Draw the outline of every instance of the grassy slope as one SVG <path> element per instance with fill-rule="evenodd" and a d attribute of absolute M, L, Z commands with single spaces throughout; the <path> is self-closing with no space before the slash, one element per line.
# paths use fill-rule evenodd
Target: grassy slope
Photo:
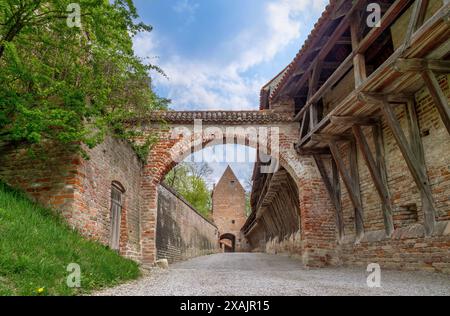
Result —
<path fill-rule="evenodd" d="M 41 207 L 32 202 L 22 194 L 11 189 L 0 182 L 0 295 L 38 295 L 38 288 L 44 288 L 42 295 L 74 295 L 84 293 L 107 286 L 112 286 L 138 277 L 140 273 L 137 263 L 124 259 L 114 252 L 99 244 L 82 238 L 77 232 L 73 231 L 59 218 L 49 210 Z M 65 270 L 70 263 L 78 263 L 81 268 L 81 289 L 71 289 L 66 284 L 66 279 L 70 273 Z"/>

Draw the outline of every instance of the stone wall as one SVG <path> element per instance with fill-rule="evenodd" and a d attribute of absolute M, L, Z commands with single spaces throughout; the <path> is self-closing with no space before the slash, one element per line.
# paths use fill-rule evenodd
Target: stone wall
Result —
<path fill-rule="evenodd" d="M 175 262 L 218 252 L 218 232 L 217 227 L 201 215 L 183 198 L 170 188 L 163 184 L 158 187 L 158 211 L 157 216 L 156 243 L 157 259 L 167 259 L 171 262 Z"/>

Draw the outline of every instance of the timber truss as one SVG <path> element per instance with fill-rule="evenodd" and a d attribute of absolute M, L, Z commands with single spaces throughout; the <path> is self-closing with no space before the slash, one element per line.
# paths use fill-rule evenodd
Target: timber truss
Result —
<path fill-rule="evenodd" d="M 302 59 L 289 69 L 290 74 L 276 90 L 273 102 L 288 97 L 296 97 L 300 102 L 295 119 L 300 122 L 300 136 L 295 148 L 300 155 L 313 155 L 335 210 L 339 237 L 343 239 L 344 233 L 340 183 L 342 179 L 355 210 L 355 220 L 357 235 L 362 236 L 364 232 L 363 213 L 356 156 L 358 147 L 362 154 L 382 203 L 386 233 L 390 237 L 394 230 L 392 201 L 387 183 L 386 165 L 384 160 L 381 121 L 382 116 L 391 131 L 421 194 L 425 217 L 424 224 L 428 236 L 434 233 L 436 210 L 428 178 L 415 105 L 414 94 L 425 86 L 428 90 L 447 130 L 450 134 L 450 109 L 447 98 L 440 86 L 437 75 L 450 73 L 450 26 L 449 21 L 450 1 L 443 1 L 443 5 L 429 19 L 425 18 L 429 0 L 406 1 L 396 0 L 385 7 L 379 27 L 373 28 L 363 37 L 361 31 L 363 5 L 368 1 L 335 1 L 334 11 L 328 15 L 334 30 L 328 37 L 320 32 L 308 47 L 317 47 L 315 57 Z M 409 4 L 411 13 L 402 44 L 381 63 L 369 71 L 366 60 L 382 43 L 393 22 L 404 13 Z M 324 116 L 322 98 L 353 68 L 355 88 Z M 341 62 L 333 66 L 326 58 L 336 47 L 346 41 L 352 52 Z M 395 107 L 404 107 L 408 121 L 408 134 L 403 130 L 395 113 Z M 370 148 L 366 129 L 370 127 L 375 146 L 374 151 Z M 349 157 L 344 157 L 340 149 L 342 143 L 349 147 Z M 330 68 L 336 69 L 323 81 L 320 74 Z M 331 175 L 324 165 L 331 165 Z M 344 161 L 349 161 L 348 167 Z M 382 54 L 379 48 L 377 53 Z"/>

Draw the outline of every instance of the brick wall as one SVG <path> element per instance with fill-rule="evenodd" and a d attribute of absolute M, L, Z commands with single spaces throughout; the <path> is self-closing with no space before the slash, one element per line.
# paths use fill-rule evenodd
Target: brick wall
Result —
<path fill-rule="evenodd" d="M 218 252 L 218 234 L 217 227 L 202 216 L 180 196 L 170 188 L 161 184 L 158 188 L 158 206 L 156 238 L 156 243 L 157 259 L 167 259 L 171 262 L 174 262 Z"/>
<path fill-rule="evenodd" d="M 111 205 L 111 185 L 115 181 L 121 184 L 125 190 L 123 197 L 123 207 L 121 219 L 120 246 L 120 253 L 137 261 L 141 259 L 140 250 L 140 213 L 141 199 L 140 190 L 142 165 L 130 145 L 125 142 L 108 137 L 105 142 L 92 149 L 85 149 L 90 159 L 84 159 L 69 148 L 48 145 L 43 152 L 36 152 L 36 157 L 30 156 L 25 149 L 2 148 L 0 158 L 0 178 L 12 186 L 22 189 L 33 199 L 43 205 L 59 211 L 70 225 L 86 237 L 97 240 L 106 245 L 109 244 L 111 229 L 110 211 Z"/>
<path fill-rule="evenodd" d="M 301 238 L 295 235 L 281 240 L 278 238 L 269 240 L 263 248 L 258 241 L 264 235 L 260 227 L 252 232 L 248 237 L 255 249 L 273 253 L 286 253 L 296 256 L 301 256 L 305 264 L 310 266 L 323 265 L 353 265 L 366 266 L 370 263 L 379 263 L 383 268 L 390 269 L 423 270 L 450 273 L 450 137 L 427 90 L 422 88 L 415 96 L 420 133 L 425 155 L 425 161 L 436 209 L 436 228 L 433 236 L 425 236 L 424 216 L 420 194 L 411 174 L 390 130 L 382 119 L 383 148 L 386 160 L 388 185 L 394 207 L 394 220 L 395 230 L 392 237 L 386 236 L 381 202 L 368 169 L 359 150 L 357 156 L 365 234 L 361 241 L 356 241 L 355 224 L 355 211 L 344 184 L 341 179 L 342 201 L 345 237 L 340 243 L 336 237 L 335 212 L 313 160 L 305 157 L 300 158 L 301 167 L 296 170 L 300 198 L 301 230 Z M 395 111 L 403 129 L 409 139 L 407 116 L 404 106 L 398 106 Z M 450 98 L 449 75 L 438 78 L 444 93 Z M 341 144 L 340 149 L 345 165 L 349 166 L 349 145 Z M 371 150 L 375 153 L 373 136 L 370 128 L 363 128 Z M 330 173 L 331 164 L 325 164 Z"/>
<path fill-rule="evenodd" d="M 394 206 L 394 224 L 396 230 L 392 238 L 388 238 L 385 234 L 380 200 L 366 166 L 360 153 L 358 153 L 358 164 L 360 173 L 366 235 L 361 243 L 355 244 L 352 217 L 353 209 L 345 189 L 343 196 L 344 213 L 346 218 L 346 239 L 343 244 L 337 247 L 340 257 L 344 264 L 351 265 L 365 265 L 376 261 L 386 268 L 398 268 L 414 270 L 419 269 L 450 273 L 450 137 L 426 88 L 415 94 L 416 106 L 422 143 L 424 148 L 426 166 L 436 208 L 437 229 L 432 237 L 426 237 L 423 224 L 424 216 L 420 194 L 411 174 L 390 130 L 383 120 L 382 124 L 388 184 Z M 404 107 L 400 106 L 396 108 L 397 117 L 409 139 L 409 131 L 407 121 L 407 113 Z M 450 98 L 449 76 L 440 76 L 439 81 L 445 94 Z M 366 130 L 370 145 L 374 146 L 370 132 Z"/>
<path fill-rule="evenodd" d="M 140 208 L 142 204 L 142 198 L 140 188 L 141 183 L 142 163 L 128 143 L 108 137 L 104 142 L 88 152 L 90 160 L 79 159 L 73 163 L 78 163 L 77 182 L 75 186 L 75 197 L 73 209 L 74 218 L 70 221 L 85 235 L 96 239 L 105 244 L 109 244 L 111 232 L 111 187 L 113 182 L 120 183 L 125 190 L 122 197 L 123 206 L 121 219 L 120 240 L 120 254 L 140 261 Z"/>

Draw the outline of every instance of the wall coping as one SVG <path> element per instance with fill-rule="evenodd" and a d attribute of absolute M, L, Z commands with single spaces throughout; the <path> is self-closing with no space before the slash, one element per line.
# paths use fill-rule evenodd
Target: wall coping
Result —
<path fill-rule="evenodd" d="M 155 111 L 145 117 L 137 119 L 133 119 L 128 123 L 145 122 L 162 122 L 176 124 L 193 124 L 195 120 L 202 120 L 204 124 L 207 123 L 212 123 L 224 125 L 260 124 L 287 123 L 295 122 L 293 112 L 288 112 L 269 110 L 263 110 L 261 111 Z"/>

